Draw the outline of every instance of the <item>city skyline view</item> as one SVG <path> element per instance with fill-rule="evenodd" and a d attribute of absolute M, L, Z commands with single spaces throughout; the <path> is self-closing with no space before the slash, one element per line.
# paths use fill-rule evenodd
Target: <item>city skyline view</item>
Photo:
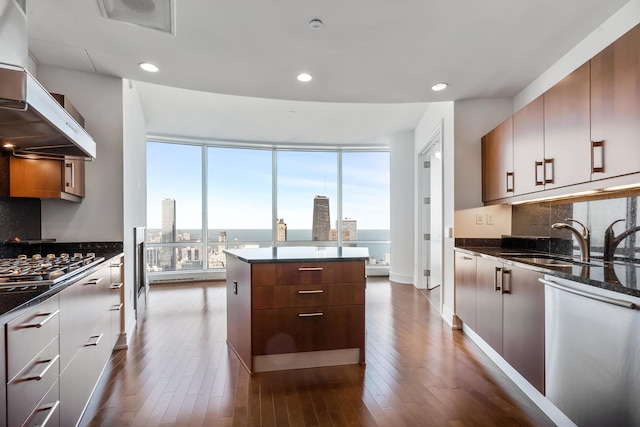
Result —
<path fill-rule="evenodd" d="M 208 228 L 259 229 L 272 227 L 272 150 L 207 147 L 208 177 Z M 162 199 L 170 198 L 176 200 L 176 229 L 196 229 L 202 227 L 203 154 L 201 146 L 163 143 L 149 143 L 147 165 L 148 194 L 147 228 L 161 228 Z M 284 218 L 290 229 L 312 229 L 313 198 L 318 195 L 326 196 L 333 201 L 337 200 L 337 152 L 284 151 L 277 153 L 277 218 Z M 389 177 L 388 152 L 343 152 L 342 157 L 342 217 L 358 218 L 360 228 L 383 230 L 389 228 Z M 331 203 L 330 218 L 337 218 L 337 203 Z"/>

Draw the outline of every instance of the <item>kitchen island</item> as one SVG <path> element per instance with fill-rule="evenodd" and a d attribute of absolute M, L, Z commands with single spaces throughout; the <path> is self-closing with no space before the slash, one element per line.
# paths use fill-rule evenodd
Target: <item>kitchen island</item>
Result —
<path fill-rule="evenodd" d="M 256 372 L 349 364 L 365 363 L 365 262 L 369 257 L 367 248 L 345 247 L 269 247 L 227 250 L 227 343 L 250 372 Z"/>

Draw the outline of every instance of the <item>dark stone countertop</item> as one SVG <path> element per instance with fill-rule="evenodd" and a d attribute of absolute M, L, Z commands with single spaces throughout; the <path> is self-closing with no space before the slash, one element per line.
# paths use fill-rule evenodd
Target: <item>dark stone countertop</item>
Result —
<path fill-rule="evenodd" d="M 368 248 L 364 247 L 328 247 L 293 246 L 289 247 L 279 247 L 249 248 L 230 250 L 224 250 L 225 253 L 245 262 L 252 263 L 275 263 L 298 262 L 324 262 L 366 260 L 369 258 Z"/>
<path fill-rule="evenodd" d="M 640 265 L 631 263 L 617 262 L 610 263 L 599 260 L 593 260 L 587 265 L 575 265 L 568 267 L 547 266 L 531 263 L 516 257 L 509 257 L 509 253 L 527 253 L 533 255 L 552 255 L 569 260 L 580 261 L 566 256 L 535 251 L 494 246 L 467 246 L 458 244 L 455 249 L 471 255 L 476 255 L 496 260 L 506 264 L 525 268 L 561 278 L 636 297 L 640 297 Z"/>

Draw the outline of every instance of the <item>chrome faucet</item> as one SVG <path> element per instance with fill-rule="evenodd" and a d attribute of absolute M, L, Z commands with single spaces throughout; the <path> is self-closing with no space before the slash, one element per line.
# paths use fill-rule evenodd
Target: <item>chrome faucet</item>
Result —
<path fill-rule="evenodd" d="M 605 231 L 604 236 L 604 261 L 613 261 L 615 251 L 620 242 L 630 235 L 639 231 L 640 231 L 640 226 L 633 227 L 624 231 L 619 236 L 615 236 L 613 229 L 614 225 L 619 222 L 624 221 L 624 219 L 619 219 L 610 224 Z"/>
<path fill-rule="evenodd" d="M 579 245 L 581 253 L 581 260 L 585 262 L 589 262 L 590 258 L 590 234 L 588 229 L 585 225 L 578 221 L 569 217 L 564 220 L 567 222 L 573 222 L 579 224 L 583 228 L 582 232 L 578 231 L 576 228 L 569 224 L 565 223 L 555 223 L 551 225 L 551 228 L 558 229 L 563 229 L 565 228 L 569 230 L 575 235 Z"/>

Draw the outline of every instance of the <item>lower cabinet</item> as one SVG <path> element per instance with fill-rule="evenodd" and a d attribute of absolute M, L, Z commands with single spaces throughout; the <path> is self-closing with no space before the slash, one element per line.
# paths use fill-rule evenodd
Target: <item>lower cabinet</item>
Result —
<path fill-rule="evenodd" d="M 476 285 L 475 328 L 472 322 L 461 319 L 539 391 L 544 394 L 544 382 L 545 350 L 544 287 L 538 280 L 543 274 L 527 269 L 504 264 L 495 260 L 465 255 L 474 258 L 476 267 L 475 274 Z M 458 286 L 460 282 L 463 296 L 466 296 L 462 306 L 463 310 L 461 314 L 468 317 L 471 310 L 468 303 L 471 299 L 471 286 L 467 282 L 471 276 L 470 268 L 471 260 L 466 264 L 458 261 L 458 253 L 456 253 L 455 275 L 456 279 L 456 310 L 458 310 Z"/>
<path fill-rule="evenodd" d="M 476 257 L 468 254 L 456 251 L 455 254 L 455 311 L 458 318 L 473 330 L 476 330 L 477 306 L 477 287 L 476 264 Z"/>

